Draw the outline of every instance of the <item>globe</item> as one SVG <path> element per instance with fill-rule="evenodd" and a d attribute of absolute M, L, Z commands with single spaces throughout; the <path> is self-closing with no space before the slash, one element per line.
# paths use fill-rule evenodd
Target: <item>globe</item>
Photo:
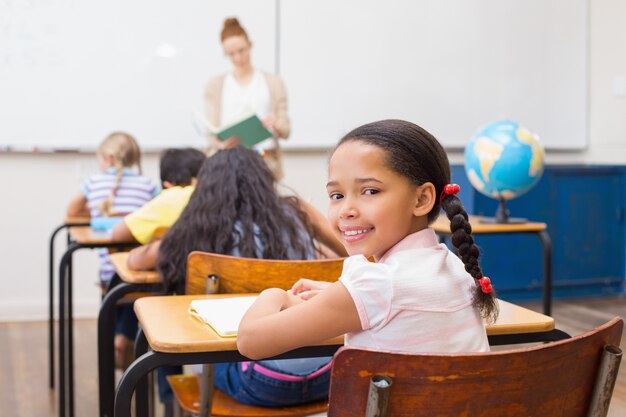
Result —
<path fill-rule="evenodd" d="M 544 150 L 538 136 L 515 121 L 505 120 L 499 120 L 488 124 L 479 129 L 470 140 L 465 149 L 464 164 L 467 176 L 473 187 L 483 194 L 500 201 L 500 206 L 496 215 L 496 222 L 503 223 L 510 222 L 505 204 L 506 200 L 518 197 L 531 189 L 539 180 L 543 174 L 544 158 Z"/>

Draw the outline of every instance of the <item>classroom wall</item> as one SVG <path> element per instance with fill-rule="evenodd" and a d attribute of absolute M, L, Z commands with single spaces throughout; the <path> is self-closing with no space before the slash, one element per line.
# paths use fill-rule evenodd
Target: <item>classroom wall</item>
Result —
<path fill-rule="evenodd" d="M 0 153 L 0 177 L 3 182 L 0 209 L 0 321 L 21 320 L 37 320 L 47 318 L 48 258 L 48 239 L 52 230 L 63 220 L 67 200 L 76 192 L 82 180 L 97 167 L 94 156 L 83 154 L 34 154 Z M 619 90 L 619 77 L 626 78 L 626 28 L 621 21 L 626 14 L 626 0 L 590 0 L 589 119 L 589 148 L 578 152 L 552 152 L 547 155 L 548 163 L 605 164 L 609 165 L 626 164 L 626 97 L 613 95 L 614 86 Z M 321 210 L 326 210 L 327 200 L 324 188 L 328 152 L 292 151 L 285 151 L 286 184 L 292 187 Z M 96 276 L 97 265 L 95 253 L 89 250 L 81 250 L 74 255 L 74 301 L 76 317 L 96 317 L 100 297 Z M 157 155 L 151 154 L 144 157 L 144 172 L 158 180 Z M 64 246 L 64 239 L 60 237 L 56 247 L 57 261 Z M 462 161 L 462 153 L 458 151 L 450 153 L 452 162 Z"/>

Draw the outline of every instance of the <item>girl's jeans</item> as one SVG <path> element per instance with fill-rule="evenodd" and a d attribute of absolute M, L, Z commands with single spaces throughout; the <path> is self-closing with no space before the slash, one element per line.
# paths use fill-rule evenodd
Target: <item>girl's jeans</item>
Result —
<path fill-rule="evenodd" d="M 256 371 L 253 366 L 242 367 L 242 363 L 235 362 L 231 363 L 219 363 L 215 365 L 214 380 L 214 385 L 238 401 L 246 404 L 266 406 L 288 406 L 317 401 L 327 398 L 330 379 L 330 369 L 311 378 L 303 377 L 301 381 L 286 381 L 273 378 Z"/>

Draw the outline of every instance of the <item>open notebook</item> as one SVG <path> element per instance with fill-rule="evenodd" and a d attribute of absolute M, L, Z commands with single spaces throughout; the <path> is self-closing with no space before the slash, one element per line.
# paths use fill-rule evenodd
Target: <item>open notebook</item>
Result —
<path fill-rule="evenodd" d="M 232 337 L 236 336 L 239 324 L 243 316 L 249 307 L 253 304 L 257 297 L 255 296 L 244 296 L 240 297 L 235 297 L 210 299 L 192 300 L 189 307 L 189 312 L 204 323 L 212 327 L 219 336 L 224 337 Z"/>

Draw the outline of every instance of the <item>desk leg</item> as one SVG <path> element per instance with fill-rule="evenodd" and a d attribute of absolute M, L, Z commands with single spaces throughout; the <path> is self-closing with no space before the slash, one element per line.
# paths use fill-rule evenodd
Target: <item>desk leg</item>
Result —
<path fill-rule="evenodd" d="M 552 290 L 552 272 L 551 259 L 552 245 L 550 237 L 547 230 L 543 230 L 538 233 L 538 235 L 543 247 L 543 272 L 544 276 L 543 285 L 543 309 L 545 315 L 551 316 Z"/>
<path fill-rule="evenodd" d="M 113 344 L 115 328 L 114 320 L 117 301 L 126 294 L 133 291 L 135 286 L 131 284 L 119 284 L 106 294 L 99 311 L 98 320 L 98 357 L 99 397 L 100 417 L 113 417 L 113 408 L 115 381 L 114 349 Z"/>
<path fill-rule="evenodd" d="M 68 260 L 67 287 L 67 292 L 68 294 L 66 302 L 67 306 L 67 348 L 68 356 L 67 360 L 68 364 L 68 370 L 67 379 L 68 383 L 69 411 L 69 417 L 74 417 L 75 413 L 74 388 L 74 358 L 73 349 L 74 345 L 73 328 L 73 260 L 71 255 Z M 70 238 L 68 233 L 68 244 L 70 244 Z"/>
<path fill-rule="evenodd" d="M 137 382 L 135 393 L 135 416 L 150 416 L 149 397 L 149 388 L 148 383 L 149 379 L 147 374 Z M 135 341 L 135 347 L 134 352 L 135 358 L 138 358 L 145 354 L 150 349 L 146 338 L 141 328 L 139 328 Z"/>
<path fill-rule="evenodd" d="M 58 317 L 59 325 L 59 417 L 65 417 L 66 405 L 68 405 L 66 389 L 66 376 L 72 373 L 72 369 L 68 369 L 68 363 L 66 363 L 66 356 L 70 353 L 66 349 L 66 343 L 71 344 L 70 334 L 66 334 L 66 313 L 69 314 L 71 310 L 67 309 L 72 300 L 66 298 L 72 294 L 69 290 L 71 279 L 69 265 L 70 265 L 73 252 L 81 247 L 78 243 L 71 243 L 68 247 L 61 260 L 59 272 L 59 319 Z M 69 403 L 70 409 L 71 417 L 73 414 L 73 408 Z M 70 384 L 67 388 L 71 389 L 73 388 Z"/>
<path fill-rule="evenodd" d="M 114 417 L 131 417 L 131 399 L 134 391 L 140 381 L 151 371 L 158 367 L 166 364 L 162 359 L 162 355 L 149 351 L 134 361 L 126 370 L 119 383 L 115 398 Z M 136 402 L 142 402 L 147 405 L 145 395 L 140 399 L 139 392 L 136 398 Z M 147 414 L 136 414 L 136 417 L 147 417 Z M 137 403 L 137 408 L 140 408 Z"/>
<path fill-rule="evenodd" d="M 199 417 L 210 417 L 212 409 L 212 402 L 214 391 L 214 372 L 215 364 L 202 364 L 202 374 L 200 382 L 200 410 Z"/>
<path fill-rule="evenodd" d="M 54 343 L 55 334 L 54 329 L 54 245 L 56 234 L 68 226 L 64 224 L 57 227 L 52 233 L 49 242 L 49 321 L 48 325 L 49 331 L 49 388 L 54 389 L 55 360 Z"/>
<path fill-rule="evenodd" d="M 113 408 L 115 389 L 115 378 L 114 349 L 113 344 L 115 328 L 114 322 L 115 310 L 118 301 L 127 294 L 134 292 L 149 291 L 157 291 L 161 288 L 161 284 L 140 284 L 120 283 L 109 291 L 104 298 L 99 311 L 98 320 L 98 345 L 99 395 L 100 417 L 113 417 Z M 148 350 L 146 348 L 141 354 Z"/>

